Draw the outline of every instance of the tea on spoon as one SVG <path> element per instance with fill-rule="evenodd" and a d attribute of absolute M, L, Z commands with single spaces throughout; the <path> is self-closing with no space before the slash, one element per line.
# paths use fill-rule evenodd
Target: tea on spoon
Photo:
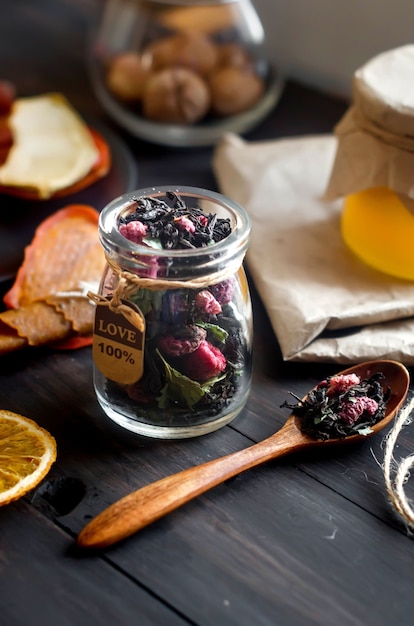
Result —
<path fill-rule="evenodd" d="M 354 372 L 350 373 L 333 375 L 322 381 L 303 399 L 291 394 L 298 402 L 293 404 L 286 401 L 280 406 L 290 408 L 300 420 L 300 430 L 314 438 L 324 440 L 337 437 L 343 438 L 354 434 L 367 435 L 371 433 L 372 426 L 384 418 L 388 401 L 391 394 L 391 388 L 380 383 L 385 377 L 382 372 L 376 372 L 365 380 Z"/>

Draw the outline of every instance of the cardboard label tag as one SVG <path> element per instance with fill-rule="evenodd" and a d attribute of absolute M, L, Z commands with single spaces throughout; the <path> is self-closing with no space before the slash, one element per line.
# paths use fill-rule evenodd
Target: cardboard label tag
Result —
<path fill-rule="evenodd" d="M 143 331 L 134 326 L 121 312 L 112 311 L 106 303 L 98 303 L 96 306 L 92 353 L 95 365 L 103 375 L 109 379 L 122 384 L 133 384 L 143 376 L 144 360 L 145 320 L 139 308 L 127 301 L 123 301 L 123 305 L 131 307 L 141 318 Z"/>

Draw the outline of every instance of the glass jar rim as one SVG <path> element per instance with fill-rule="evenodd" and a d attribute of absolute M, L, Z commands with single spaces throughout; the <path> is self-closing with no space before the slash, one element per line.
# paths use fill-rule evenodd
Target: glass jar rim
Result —
<path fill-rule="evenodd" d="M 102 209 L 99 219 L 99 230 L 101 239 L 110 239 L 111 244 L 124 251 L 140 255 L 160 257 L 166 255 L 173 259 L 183 259 L 216 253 L 234 246 L 240 254 L 247 249 L 251 227 L 250 219 L 244 208 L 237 202 L 220 193 L 202 188 L 187 186 L 162 185 L 139 189 L 124 194 L 112 200 Z M 209 246 L 196 248 L 174 249 L 153 248 L 130 241 L 120 233 L 118 219 L 122 212 L 138 198 L 164 195 L 168 192 L 172 192 L 180 196 L 199 198 L 204 198 L 215 202 L 233 214 L 234 220 L 231 233 L 225 238 Z"/>

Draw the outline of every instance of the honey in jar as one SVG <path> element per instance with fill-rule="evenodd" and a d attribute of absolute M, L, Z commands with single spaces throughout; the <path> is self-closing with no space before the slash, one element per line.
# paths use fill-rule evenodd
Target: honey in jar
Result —
<path fill-rule="evenodd" d="M 414 217 L 395 192 L 385 187 L 377 187 L 349 195 L 345 198 L 341 224 L 343 240 L 351 250 L 367 264 L 385 273 L 405 279 L 414 280 Z"/>

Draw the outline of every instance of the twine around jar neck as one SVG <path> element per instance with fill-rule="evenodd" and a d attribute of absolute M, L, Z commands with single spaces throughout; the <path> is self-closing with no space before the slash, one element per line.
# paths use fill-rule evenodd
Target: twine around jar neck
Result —
<path fill-rule="evenodd" d="M 135 327 L 142 331 L 145 327 L 145 323 L 142 315 L 127 303 L 132 293 L 135 293 L 142 289 L 153 291 L 179 289 L 200 289 L 223 281 L 234 275 L 240 268 L 243 262 L 239 262 L 230 268 L 226 267 L 219 271 L 190 280 L 170 280 L 159 278 L 155 278 L 141 277 L 134 273 L 123 270 L 105 253 L 107 265 L 117 277 L 118 282 L 110 298 L 104 296 L 90 291 L 86 295 L 96 304 L 107 305 L 112 312 L 121 314 Z"/>

